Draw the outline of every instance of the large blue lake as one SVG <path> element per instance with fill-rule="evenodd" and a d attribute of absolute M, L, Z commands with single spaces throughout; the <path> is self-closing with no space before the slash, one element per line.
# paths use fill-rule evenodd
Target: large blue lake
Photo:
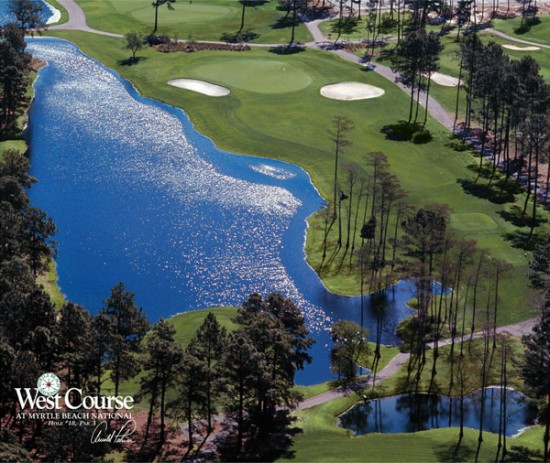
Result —
<path fill-rule="evenodd" d="M 48 212 L 57 225 L 59 283 L 67 298 L 96 312 L 114 284 L 122 280 L 152 320 L 203 307 L 238 305 L 252 292 L 281 292 L 302 308 L 317 342 L 311 351 L 315 361 L 297 376 L 297 383 L 312 384 L 330 379 L 330 337 L 327 329 L 335 319 L 361 320 L 360 298 L 336 296 L 326 290 L 315 273 L 306 263 L 304 249 L 306 218 L 323 205 L 323 201 L 303 170 L 293 165 L 265 159 L 228 154 L 217 149 L 210 140 L 196 132 L 183 111 L 141 97 L 132 86 L 117 75 L 81 53 L 73 44 L 55 39 L 37 39 L 29 41 L 32 53 L 48 61 L 36 84 L 36 97 L 32 108 L 28 133 L 32 149 L 32 174 L 40 180 L 30 191 L 32 203 Z M 412 284 L 404 280 L 377 297 L 377 307 L 384 309 L 383 342 L 390 345 L 398 342 L 394 334 L 397 323 L 412 312 L 405 304 L 415 291 Z M 365 325 L 374 333 L 374 307 L 367 297 L 364 312 Z"/>
<path fill-rule="evenodd" d="M 59 11 L 54 8 L 49 4 L 42 0 L 31 0 L 34 2 L 42 5 L 43 7 L 41 18 L 45 23 L 53 21 L 54 19 L 59 20 Z M 10 2 L 7 0 L 0 0 L 0 25 L 10 22 L 15 20 L 15 18 L 9 9 Z"/>

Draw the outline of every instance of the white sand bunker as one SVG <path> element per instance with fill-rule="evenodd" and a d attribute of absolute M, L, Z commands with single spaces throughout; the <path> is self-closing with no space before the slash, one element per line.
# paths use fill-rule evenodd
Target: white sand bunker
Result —
<path fill-rule="evenodd" d="M 382 96 L 385 92 L 383 89 L 370 85 L 358 82 L 342 82 L 340 83 L 327 85 L 321 88 L 320 92 L 322 96 L 330 99 L 350 101 L 360 100 L 374 98 Z"/>
<path fill-rule="evenodd" d="M 431 76 L 431 79 L 436 83 L 442 86 L 452 87 L 456 87 L 459 83 L 459 79 L 455 77 L 443 74 L 437 72 L 433 72 Z"/>
<path fill-rule="evenodd" d="M 231 91 L 229 89 L 224 87 L 207 82 L 198 80 L 190 79 L 175 79 L 167 82 L 169 85 L 189 90 L 213 97 L 220 97 L 228 95 Z"/>
<path fill-rule="evenodd" d="M 502 46 L 507 49 L 518 51 L 535 51 L 540 50 L 540 47 L 532 46 L 526 46 L 522 47 L 510 44 L 503 44 Z"/>

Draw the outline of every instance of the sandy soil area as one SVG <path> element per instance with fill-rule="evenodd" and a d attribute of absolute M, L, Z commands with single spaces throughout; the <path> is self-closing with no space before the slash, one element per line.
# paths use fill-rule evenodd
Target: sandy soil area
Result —
<path fill-rule="evenodd" d="M 381 97 L 385 92 L 383 89 L 370 85 L 358 82 L 342 82 L 340 83 L 327 85 L 321 88 L 320 92 L 322 96 L 331 99 L 349 101 L 361 100 L 366 99 Z"/>
<path fill-rule="evenodd" d="M 190 79 L 175 79 L 167 82 L 169 85 L 203 94 L 208 96 L 215 97 L 220 97 L 228 95 L 231 91 L 229 89 L 224 87 L 207 82 L 198 80 Z"/>

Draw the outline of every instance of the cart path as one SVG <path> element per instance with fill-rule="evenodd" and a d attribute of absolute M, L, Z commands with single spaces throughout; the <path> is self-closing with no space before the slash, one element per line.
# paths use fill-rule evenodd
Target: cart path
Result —
<path fill-rule="evenodd" d="M 331 390 L 303 401 L 298 404 L 297 409 L 302 410 L 314 407 L 350 394 L 350 389 L 346 390 Z M 508 334 L 514 336 L 521 337 L 531 333 L 532 329 L 539 320 L 539 316 L 534 318 L 510 325 L 497 327 L 496 334 Z M 384 368 L 377 373 L 376 378 L 376 382 L 381 382 L 389 378 L 398 372 L 401 367 L 410 359 L 410 353 L 398 353 Z M 366 387 L 373 384 L 373 377 L 369 376 L 358 383 L 363 387 Z M 438 347 L 452 344 L 451 338 L 438 341 Z M 472 337 L 475 339 L 483 337 L 484 332 L 475 332 Z M 435 343 L 427 343 L 428 347 L 432 348 Z M 456 337 L 455 342 L 460 341 L 460 337 Z M 469 334 L 464 339 L 470 339 Z M 492 329 L 490 334 L 492 335 Z"/>
<path fill-rule="evenodd" d="M 124 35 L 97 30 L 92 28 L 87 25 L 86 17 L 84 12 L 78 4 L 73 0 L 58 0 L 59 4 L 67 10 L 69 17 L 69 21 L 60 25 L 49 26 L 47 30 L 74 30 L 83 31 L 105 36 L 121 38 Z"/>
<path fill-rule="evenodd" d="M 493 34 L 511 41 L 533 46 L 550 49 L 550 45 L 545 44 L 526 40 L 517 38 L 515 37 L 491 28 L 485 29 L 486 32 Z"/>

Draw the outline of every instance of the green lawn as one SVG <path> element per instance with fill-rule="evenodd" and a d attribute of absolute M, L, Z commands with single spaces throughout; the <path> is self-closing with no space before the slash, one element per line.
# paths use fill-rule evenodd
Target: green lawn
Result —
<path fill-rule="evenodd" d="M 242 4 L 237 0 L 178 0 L 170 11 L 165 5 L 159 8 L 158 35 L 168 35 L 173 38 L 186 39 L 190 37 L 201 40 L 220 40 L 222 33 L 233 33 L 239 30 L 241 23 Z M 147 34 L 152 33 L 154 22 L 154 10 L 150 0 L 77 0 L 78 3 L 86 13 L 88 24 L 95 29 L 124 34 L 132 29 Z M 253 41 L 261 43 L 286 43 L 290 40 L 291 28 L 284 21 L 285 11 L 278 10 L 279 3 L 275 0 L 251 0 L 245 11 L 244 30 L 251 28 L 259 37 Z M 304 25 L 300 24 L 296 29 L 296 41 L 306 42 L 312 39 Z"/>
<path fill-rule="evenodd" d="M 220 325 L 230 331 L 234 330 L 238 326 L 231 320 L 237 315 L 237 308 L 210 308 L 183 313 L 169 318 L 167 322 L 173 326 L 176 330 L 175 340 L 184 348 L 189 344 L 195 333 L 209 313 L 213 313 Z"/>
<path fill-rule="evenodd" d="M 493 28 L 497 30 L 518 38 L 524 40 L 532 41 L 544 44 L 550 45 L 550 34 L 548 33 L 550 25 L 550 15 L 545 15 L 543 16 L 539 15 L 540 23 L 531 27 L 529 31 L 522 34 L 515 33 L 515 29 L 519 27 L 521 23 L 521 18 L 519 17 L 503 20 L 502 19 L 494 20 L 493 24 Z"/>
<path fill-rule="evenodd" d="M 42 274 L 37 276 L 37 283 L 43 286 L 45 290 L 50 297 L 51 301 L 54 305 L 56 309 L 60 310 L 65 302 L 65 295 L 62 293 L 57 281 L 58 281 L 58 277 L 55 263 L 53 260 L 49 262 L 47 270 Z"/>
<path fill-rule="evenodd" d="M 59 31 L 55 35 L 71 39 L 80 45 L 84 51 L 133 82 L 143 95 L 184 108 L 197 129 L 213 139 L 220 148 L 233 152 L 265 156 L 298 164 L 309 172 L 315 185 L 326 198 L 332 194 L 333 147 L 327 132 L 335 115 L 344 114 L 355 122 L 358 128 L 349 136 L 354 145 L 346 150 L 341 162 L 355 162 L 362 167 L 364 154 L 371 151 L 383 151 L 388 156 L 391 168 L 409 194 L 409 202 L 417 206 L 435 202 L 449 204 L 454 214 L 479 214 L 487 218 L 478 228 L 470 224 L 467 230 L 455 229 L 459 237 L 478 240 L 479 246 L 516 265 L 513 282 L 504 288 L 500 323 L 508 323 L 530 317 L 532 313 L 525 303 L 527 292 L 526 272 L 528 256 L 523 250 L 512 247 L 504 236 L 521 230 L 502 218 L 498 213 L 510 209 L 511 204 L 499 205 L 464 193 L 457 180 L 462 178 L 473 179 L 476 175 L 467 167 L 476 161 L 470 154 L 456 152 L 447 147 L 449 132 L 431 119 L 427 126 L 434 135 L 434 141 L 426 145 L 389 141 L 380 131 L 385 125 L 395 123 L 408 109 L 408 96 L 390 82 L 375 73 L 365 72 L 358 66 L 344 61 L 334 55 L 314 50 L 288 56 L 275 55 L 264 49 L 238 53 L 211 52 L 162 54 L 150 49 L 139 52 L 142 59 L 136 67 L 119 64 L 126 59 L 128 52 L 122 49 L 122 40 L 82 33 Z M 355 80 L 383 88 L 386 92 L 383 97 L 364 101 L 344 102 L 325 99 L 318 94 L 321 86 L 343 80 Z M 212 82 L 229 87 L 232 94 L 222 98 L 212 98 L 166 85 L 167 80 L 184 77 L 202 79 L 205 68 Z M 329 289 L 339 293 L 351 294 L 360 292 L 357 275 L 334 267 L 323 273 L 323 278 Z M 306 248 L 310 263 L 317 269 L 321 258 L 322 220 L 316 216 L 311 219 Z M 257 65 L 264 71 L 269 68 L 281 74 L 291 70 L 293 78 L 273 91 L 273 82 L 267 78 L 263 86 L 253 73 L 221 71 L 227 67 L 238 70 L 240 65 L 250 69 Z M 493 228 L 487 227 L 487 222 L 496 224 Z M 286 84 L 288 92 L 282 92 Z"/>

